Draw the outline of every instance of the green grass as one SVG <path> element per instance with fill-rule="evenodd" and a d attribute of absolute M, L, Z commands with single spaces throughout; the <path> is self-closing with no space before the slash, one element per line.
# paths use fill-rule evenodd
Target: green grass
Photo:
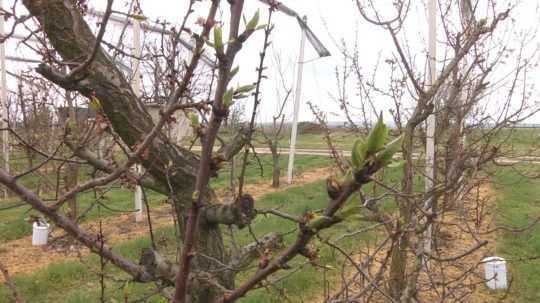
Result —
<path fill-rule="evenodd" d="M 36 214 L 38 213 L 25 204 L 24 206 L 0 211 L 0 242 L 18 239 L 31 234 L 32 226 L 24 220 L 31 214 Z M 104 205 L 111 208 L 101 207 L 101 217 L 115 216 L 123 212 L 130 212 L 133 208 L 133 192 L 127 188 L 116 187 L 107 192 L 100 201 Z M 83 221 L 93 220 L 98 217 L 97 203 L 92 192 L 87 192 L 79 195 L 77 199 L 80 213 L 89 209 Z M 150 205 L 158 205 L 165 197 L 148 189 L 147 193 Z M 21 203 L 17 200 L 0 203 L 0 207 Z"/>
<path fill-rule="evenodd" d="M 31 225 L 24 220 L 30 214 L 38 214 L 28 206 L 23 206 L 4 210 L 0 210 L 0 242 L 18 239 L 31 234 Z M 133 207 L 133 192 L 128 189 L 116 186 L 106 193 L 101 201 L 104 205 L 109 206 L 112 210 L 107 209 L 102 207 L 101 217 L 105 217 L 118 215 L 120 211 L 129 212 Z M 250 183 L 262 180 L 270 180 L 272 176 L 272 167 L 271 156 L 267 155 L 261 155 L 260 158 L 263 168 L 261 177 L 261 170 L 256 160 L 250 156 L 249 164 L 246 171 L 246 182 Z M 332 161 L 329 157 L 313 156 L 303 156 L 301 155 L 296 157 L 295 164 L 296 173 L 300 173 L 307 170 L 329 165 Z M 84 221 L 94 220 L 98 214 L 93 192 L 87 192 L 78 195 L 78 200 L 80 212 L 92 207 L 86 216 Z M 217 189 L 225 187 L 229 185 L 228 179 L 230 175 L 228 166 L 222 169 L 217 178 L 212 180 L 212 186 Z M 155 205 L 159 204 L 165 197 L 150 190 L 147 191 L 150 204 Z M 9 200 L 0 202 L 0 209 L 9 206 L 19 204 L 20 200 L 13 198 Z M 284 174 L 287 163 L 287 157 L 282 156 L 280 163 Z"/>
<path fill-rule="evenodd" d="M 12 278 L 18 290 L 27 302 L 37 303 L 60 302 L 78 303 L 99 302 L 100 298 L 99 274 L 99 258 L 94 255 L 83 258 L 84 262 L 76 261 L 67 261 L 53 264 L 44 269 L 31 274 L 17 275 Z M 107 280 L 106 285 L 106 296 L 109 302 L 123 302 L 124 287 L 126 287 L 130 298 L 140 297 L 151 292 L 151 285 L 131 282 L 129 284 Z M 147 236 L 121 244 L 115 247 L 115 251 L 133 260 L 137 260 L 142 249 L 150 246 L 150 240 Z M 174 233 L 172 228 L 163 228 L 155 231 L 159 243 L 173 243 Z M 119 280 L 130 278 L 109 264 L 106 268 L 106 275 L 114 275 Z M 3 284 L 0 288 L 0 303 L 8 303 L 10 299 L 8 290 Z M 155 297 L 146 302 L 160 303 L 165 301 L 159 298 Z M 166 246 L 164 250 L 173 250 L 172 246 Z M 117 301 L 110 300 L 114 297 Z"/>
<path fill-rule="evenodd" d="M 252 183 L 264 180 L 268 181 L 272 179 L 272 159 L 270 155 L 258 155 L 261 165 L 254 156 L 249 156 L 248 165 L 246 168 L 245 181 L 247 183 Z M 295 174 L 298 175 L 305 171 L 331 165 L 333 161 L 330 157 L 302 155 L 297 155 L 294 162 L 295 168 Z M 213 188 L 221 188 L 229 186 L 230 174 L 230 166 L 226 165 L 219 173 L 217 178 L 213 179 L 211 184 Z M 288 162 L 288 155 L 281 154 L 280 160 L 281 176 L 285 175 Z M 238 177 L 240 173 L 241 163 L 243 156 L 237 156 L 236 177 Z"/>
<path fill-rule="evenodd" d="M 518 155 L 536 155 L 540 156 L 540 129 L 528 128 L 503 128 L 489 138 L 491 144 L 499 143 L 503 143 L 503 150 L 505 154 Z M 299 133 L 297 139 L 297 148 L 302 149 L 329 149 L 322 132 L 320 133 Z M 356 137 L 361 135 L 352 131 L 347 131 L 343 129 L 331 129 L 331 136 L 333 143 L 337 149 L 350 150 L 354 143 Z M 282 137 L 278 143 L 281 148 L 289 148 L 290 132 L 285 130 Z M 263 136 L 258 132 L 254 134 L 253 142 L 256 147 L 267 147 Z M 468 140 L 472 141 L 479 136 L 483 137 L 488 130 L 477 129 L 469 136 Z M 227 138 L 231 136 L 227 131 L 223 131 L 222 137 Z"/>
<path fill-rule="evenodd" d="M 507 149 L 514 154 L 521 155 L 540 155 L 540 129 L 528 128 L 522 128 L 518 129 L 503 129 L 497 136 L 499 140 L 503 140 L 507 138 L 506 145 L 508 146 Z"/>
<path fill-rule="evenodd" d="M 247 297 L 238 301 L 243 303 L 276 302 L 285 302 L 280 295 L 284 293 L 292 302 L 309 302 L 310 297 L 320 294 L 324 288 L 324 282 L 321 268 L 316 268 L 308 264 L 304 266 L 301 270 L 291 274 L 287 271 L 283 271 L 272 278 L 286 277 L 272 288 L 255 290 L 249 293 Z M 300 215 L 309 210 L 318 210 L 324 208 L 328 201 L 324 181 L 319 181 L 301 187 L 297 187 L 286 191 L 269 194 L 257 202 L 258 208 L 267 208 L 281 206 L 281 210 L 293 214 Z M 337 252 L 316 240 L 311 243 L 320 249 L 317 264 L 328 266 L 326 277 L 330 281 L 335 281 L 340 274 L 340 268 L 345 259 Z M 295 229 L 295 224 L 272 216 L 267 217 L 258 217 L 253 224 L 254 232 L 258 237 L 270 232 L 286 233 Z M 352 219 L 350 219 L 322 232 L 321 236 L 332 241 L 338 236 L 359 229 L 369 223 Z M 353 253 L 368 242 L 373 243 L 377 236 L 377 232 L 370 232 L 347 238 L 338 243 L 340 247 L 346 251 Z M 399 172 L 395 170 L 388 172 L 385 177 L 386 181 L 390 184 L 398 182 Z M 293 268 L 307 261 L 304 257 L 297 257 L 290 262 Z M 239 237 L 241 242 L 245 243 L 252 240 L 247 232 L 242 232 Z M 394 209 L 393 201 L 383 201 L 383 209 L 390 210 Z M 289 234 L 284 238 L 286 243 L 290 244 L 296 236 L 296 232 Z M 371 192 L 372 185 L 368 185 L 363 189 L 367 192 Z M 240 283 L 248 275 L 243 275 L 238 279 Z M 357 198 L 353 197 L 348 203 L 355 203 Z"/>
<path fill-rule="evenodd" d="M 516 299 L 514 302 L 540 302 L 540 260 L 522 261 L 512 261 L 510 260 L 525 259 L 540 255 L 540 224 L 522 232 L 516 233 L 501 231 L 497 239 L 497 253 L 509 260 L 510 273 L 513 280 L 510 298 Z M 514 170 L 509 168 L 500 170 L 492 177 L 497 195 L 497 225 L 501 225 L 519 228 L 531 224 L 536 218 L 540 217 L 540 178 L 531 179 L 523 176 Z M 540 166 L 529 166 L 527 167 L 518 167 L 520 171 L 529 174 L 540 174 Z"/>
<path fill-rule="evenodd" d="M 70 261 L 54 264 L 35 273 L 15 276 L 14 280 L 18 288 L 28 302 L 61 302 L 66 303 L 99 302 L 98 258 L 94 256 L 83 258 L 84 262 Z M 324 208 L 328 200 L 323 180 L 300 187 L 294 187 L 287 190 L 266 195 L 257 201 L 256 208 L 279 208 L 283 211 L 293 214 L 300 215 L 309 210 L 316 210 Z M 321 291 L 323 286 L 321 271 L 308 264 L 298 271 L 279 282 L 277 286 L 284 289 L 290 299 L 297 302 Z M 295 229 L 295 223 L 271 216 L 259 216 L 253 221 L 252 230 L 258 237 L 270 232 L 286 233 Z M 318 263 L 333 267 L 327 273 L 328 278 L 336 280 L 343 257 L 315 240 L 313 244 L 320 248 Z M 138 259 L 141 249 L 151 245 L 147 236 L 123 243 L 113 249 L 134 260 Z M 277 289 L 269 290 L 255 290 L 238 302 L 283 302 L 278 300 Z M 357 229 L 366 224 L 356 220 L 348 220 L 323 233 L 323 237 L 333 239 L 338 235 Z M 369 233 L 347 238 L 339 243 L 342 248 L 352 251 L 377 237 L 375 233 Z M 107 298 L 121 302 L 124 284 L 107 280 Z M 150 291 L 150 285 L 131 283 L 129 294 L 131 299 L 142 296 Z M 173 250 L 173 231 L 169 227 L 158 230 L 158 237 L 165 239 L 159 243 L 169 243 L 167 249 Z M 240 230 L 237 234 L 237 241 L 242 245 L 253 241 L 247 230 Z M 384 178 L 391 184 L 398 181 L 399 173 L 390 170 Z M 127 277 L 112 266 L 108 266 L 108 273 L 116 275 L 119 280 Z M 7 302 L 7 289 L 0 285 L 0 303 Z M 285 243 L 290 243 L 295 237 L 294 232 L 284 236 Z M 295 265 L 305 262 L 305 258 L 297 257 L 290 264 Z M 384 208 L 392 209 L 393 201 L 384 201 Z M 247 275 L 242 275 L 237 278 L 239 284 Z M 156 297 L 147 302 L 162 302 Z M 289 271 L 282 271 L 278 276 L 287 275 Z M 369 184 L 365 192 L 371 192 Z"/>
<path fill-rule="evenodd" d="M 298 135 L 296 146 L 300 149 L 328 149 L 328 145 L 324 138 L 323 134 L 313 133 L 306 133 Z M 331 137 L 333 142 L 337 148 L 347 150 L 351 149 L 354 143 L 355 133 L 343 131 L 339 131 L 331 131 Z M 286 134 L 279 142 L 281 148 L 288 148 L 289 146 L 290 135 Z M 257 136 L 255 140 L 262 141 L 260 136 Z M 261 147 L 265 145 L 260 144 Z"/>
<path fill-rule="evenodd" d="M 540 156 L 540 129 L 530 128 L 503 128 L 494 133 L 488 129 L 475 129 L 466 141 L 472 142 L 478 139 L 474 138 L 483 138 L 485 139 L 480 141 L 482 142 L 488 139 L 491 145 L 501 145 L 501 149 L 500 152 L 505 155 L 512 156 Z"/>

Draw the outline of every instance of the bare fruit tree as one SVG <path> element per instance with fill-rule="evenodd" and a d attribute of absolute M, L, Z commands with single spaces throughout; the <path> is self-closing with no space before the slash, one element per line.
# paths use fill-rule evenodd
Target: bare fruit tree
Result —
<path fill-rule="evenodd" d="M 291 95 L 292 89 L 286 82 L 283 71 L 282 61 L 280 55 L 275 55 L 274 57 L 277 67 L 279 80 L 276 85 L 276 95 L 282 100 L 277 100 L 276 105 L 276 114 L 273 115 L 271 124 L 267 125 L 261 125 L 260 130 L 264 138 L 264 142 L 271 152 L 272 158 L 272 187 L 276 188 L 280 186 L 281 167 L 280 164 L 280 141 L 284 135 L 284 130 L 286 130 L 285 117 L 284 111 Z"/>
<path fill-rule="evenodd" d="M 218 201 L 209 184 L 224 162 L 228 161 L 246 145 L 245 140 L 222 141 L 218 137 L 218 132 L 232 105 L 252 90 L 254 85 L 235 87 L 229 84 L 239 69 L 233 65 L 238 52 L 257 30 L 264 28 L 268 36 L 270 27 L 259 23 L 258 11 L 241 27 L 244 1 L 224 2 L 211 0 L 205 17 L 197 20 L 197 29 L 186 26 L 198 1 L 191 1 L 180 28 L 172 30 L 157 43 L 146 47 L 147 57 L 129 53 L 123 43 L 113 44 L 104 39 L 112 12 L 112 0 L 108 1 L 95 35 L 85 18 L 89 12 L 85 1 L 48 0 L 44 1 L 22 1 L 30 15 L 9 14 L 16 25 L 35 21 L 37 25 L 31 35 L 36 37 L 40 45 L 38 53 L 45 58 L 35 71 L 65 92 L 73 93 L 79 102 L 85 102 L 96 111 L 92 125 L 83 131 L 73 131 L 73 121 L 65 123 L 63 135 L 55 142 L 71 150 L 59 157 L 44 152 L 45 157 L 37 167 L 52 161 L 71 162 L 93 167 L 88 177 L 69 187 L 50 201 L 20 182 L 20 177 L 38 168 L 33 167 L 16 175 L 0 170 L 0 182 L 55 225 L 100 256 L 102 270 L 106 264 L 112 264 L 132 276 L 132 280 L 144 283 L 157 282 L 160 293 L 174 302 L 232 302 L 243 296 L 276 272 L 283 270 L 288 262 L 299 255 L 309 258 L 315 257 L 307 244 L 321 232 L 344 220 L 339 213 L 349 197 L 371 180 L 371 176 L 388 163 L 382 160 L 360 161 L 320 213 L 307 213 L 301 216 L 285 215 L 283 220 L 293 220 L 297 225 L 297 236 L 282 250 L 265 255 L 281 241 L 281 235 L 271 233 L 240 249 L 230 250 L 223 240 L 222 226 L 246 227 L 255 218 L 254 199 L 246 192 L 231 201 Z M 112 250 L 107 244 L 100 231 L 97 235 L 85 229 L 78 222 L 65 216 L 60 210 L 81 193 L 94 190 L 98 194 L 105 187 L 119 181 L 140 185 L 167 196 L 171 202 L 178 231 L 178 262 L 170 262 L 155 244 L 144 252 L 138 264 Z M 171 117 L 177 111 L 185 111 L 203 150 L 198 154 L 170 140 L 162 130 L 175 121 Z M 128 77 L 119 69 L 119 58 L 129 58 L 143 62 L 144 69 L 155 69 L 139 97 L 132 88 Z M 180 36 L 189 33 L 196 41 L 187 60 L 178 53 Z M 370 136 L 374 146 L 368 153 L 385 153 L 386 157 L 396 152 L 395 147 L 384 149 L 385 137 Z M 269 258 L 237 286 L 235 282 L 236 275 L 247 270 L 252 261 L 261 258 Z M 211 51 L 216 56 L 215 71 L 208 73 L 199 66 L 203 55 Z M 149 98 L 163 104 L 157 120 L 153 121 L 143 101 Z M 106 136 L 110 145 L 105 152 L 98 153 L 91 147 L 101 136 Z M 127 14 L 139 19 L 145 19 L 135 1 Z M 229 7 L 230 15 L 224 20 L 216 20 L 219 7 Z M 131 169 L 137 163 L 146 171 L 141 175 L 133 173 Z M 149 233 L 153 241 L 150 208 L 148 214 Z M 224 145 L 216 152 L 214 148 L 218 141 Z M 259 103 L 257 87 L 254 101 Z M 158 83 L 164 74 L 166 82 Z M 228 36 L 224 38 L 224 29 L 228 29 Z M 260 75 L 264 66 L 261 59 Z"/>
<path fill-rule="evenodd" d="M 416 302 L 428 300 L 446 301 L 459 300 L 475 295 L 477 285 L 484 281 L 473 276 L 480 274 L 481 259 L 493 251 L 485 237 L 498 229 L 485 222 L 486 210 L 485 184 L 492 167 L 503 161 L 509 161 L 507 130 L 538 112 L 538 107 L 530 94 L 535 91 L 527 82 L 527 74 L 536 68 L 537 52 L 534 48 L 527 48 L 524 42 L 535 35 L 525 37 L 513 34 L 509 19 L 513 11 L 490 1 L 439 1 L 440 9 L 436 17 L 445 34 L 437 40 L 445 57 L 435 58 L 441 67 L 431 84 L 425 67 L 430 58 L 419 60 L 418 49 L 411 48 L 407 17 L 414 3 L 406 1 L 397 1 L 392 6 L 392 15 L 387 15 L 388 8 L 372 1 L 360 1 L 356 2 L 360 17 L 375 27 L 381 28 L 392 42 L 393 51 L 372 69 L 372 74 L 367 73 L 357 46 L 342 45 L 342 55 L 345 63 L 338 74 L 338 101 L 351 126 L 363 132 L 368 128 L 367 117 L 377 115 L 378 102 L 387 102 L 395 126 L 394 133 L 402 137 L 400 186 L 389 187 L 375 180 L 386 191 L 381 196 L 392 195 L 398 213 L 387 213 L 382 209 L 390 200 L 361 197 L 366 219 L 383 227 L 385 236 L 373 247 L 363 250 L 364 259 L 350 261 L 358 270 L 352 277 L 343 281 L 341 289 L 327 300 L 332 302 L 367 301 L 378 298 L 388 302 Z M 436 174 L 432 188 L 424 191 L 426 133 L 423 126 L 430 114 L 436 114 Z M 347 99 L 347 81 L 353 80 L 359 99 Z M 503 42 L 506 35 L 513 36 L 516 49 Z M 376 73 L 388 73 L 387 80 L 382 80 Z M 470 240 L 456 240 L 457 235 Z M 432 227 L 434 232 L 425 232 Z"/>
<path fill-rule="evenodd" d="M 483 212 L 477 213 L 477 226 L 470 226 L 470 209 L 482 209 L 482 199 L 470 199 L 490 163 L 498 164 L 504 154 L 504 129 L 537 112 L 538 108 L 529 101 L 531 88 L 525 80 L 537 53 L 527 51 L 524 44 L 514 51 L 501 42 L 511 10 L 488 0 L 460 6 L 453 1 L 440 1 L 439 19 L 444 29 L 444 57 L 439 58 L 442 67 L 434 82 L 427 84 L 423 51 L 407 48 L 409 1 L 393 1 L 390 18 L 372 1 L 356 1 L 359 18 L 383 30 L 394 49 L 384 61 L 389 77 L 363 76 L 361 52 L 342 47 L 344 69 L 338 100 L 357 138 L 348 160 L 333 146 L 330 129 L 325 134 L 340 170 L 326 180 L 327 203 L 321 209 L 297 214 L 257 209 L 256 202 L 242 182 L 256 124 L 257 107 L 262 100 L 261 81 L 266 78 L 264 60 L 270 40 L 272 10 L 280 3 L 265 0 L 261 8 L 268 9 L 268 24 L 261 24 L 259 12 L 245 12 L 244 1 L 189 1 L 179 29 L 162 21 L 158 37 L 144 45 L 140 53 L 133 52 L 125 41 L 127 21 L 115 43 L 109 42 L 110 18 L 116 12 L 130 20 L 147 20 L 137 1 L 130 2 L 127 12 L 114 11 L 111 0 L 96 26 L 91 25 L 87 1 L 45 0 L 22 0 L 28 14 L 9 12 L 14 27 L 26 25 L 35 41 L 31 49 L 44 60 L 36 69 L 42 89 L 20 93 L 21 114 L 12 121 L 22 121 L 22 128 L 12 123 L 8 129 L 31 159 L 27 166 L 14 173 L 0 169 L 0 183 L 54 224 L 100 257 L 102 298 L 105 302 L 104 266 L 115 266 L 129 275 L 129 280 L 155 285 L 155 292 L 173 302 L 233 302 L 256 289 L 275 285 L 280 273 L 287 275 L 303 268 L 292 260 L 298 258 L 326 273 L 327 268 L 317 262 L 318 247 L 325 246 L 344 259 L 339 286 L 326 294 L 325 302 L 384 302 L 456 301 L 474 292 L 476 271 L 482 262 L 468 259 L 489 244 L 481 237 L 497 229 L 481 227 Z M 102 221 L 97 234 L 81 225 L 78 219 L 85 213 L 71 211 L 71 218 L 63 213 L 64 206 L 86 192 L 94 193 L 94 203 L 109 207 L 100 193 L 117 184 L 128 187 L 141 186 L 145 202 L 147 189 L 167 197 L 176 231 L 175 253 L 167 254 L 154 239 L 152 207 L 146 202 L 148 231 L 152 244 L 140 254 L 139 263 L 113 250 L 102 233 Z M 50 132 L 55 137 L 39 144 L 28 142 L 31 121 L 43 112 L 60 107 L 59 103 L 43 102 L 43 110 L 29 110 L 28 100 L 43 95 L 45 99 L 72 98 L 71 118 Z M 58 189 L 65 164 L 72 164 L 85 173 L 82 178 L 66 177 L 72 182 L 52 196 L 22 182 L 23 177 L 49 165 L 57 171 L 55 181 Z M 209 184 L 225 164 L 243 150 L 244 161 L 238 193 L 229 199 L 220 199 Z M 255 83 L 232 84 L 240 68 L 239 51 L 260 32 L 265 33 Z M 422 189 L 425 165 L 423 124 L 431 113 L 437 115 L 437 174 L 429 191 Z M 223 140 L 219 132 L 236 103 L 253 101 L 248 133 Z M 200 153 L 166 135 L 175 124 L 178 112 L 189 118 L 195 141 L 202 143 Z M 294 224 L 294 229 L 284 234 L 273 232 L 257 237 L 251 231 L 251 222 L 268 214 Z M 377 231 L 375 244 L 355 251 L 340 246 L 340 239 Z M 283 109 L 290 90 L 286 89 L 267 142 L 275 150 L 284 121 Z M 370 224 L 334 239 L 325 232 L 358 219 Z M 81 128 L 73 109 L 85 103 L 96 112 L 87 126 Z M 389 100 L 395 129 L 391 132 L 375 100 Z M 466 234 L 473 240 L 454 249 L 445 240 L 444 234 Z M 241 248 L 236 245 L 234 232 L 247 227 L 254 240 Z M 361 121 L 354 120 L 355 100 L 346 96 L 350 81 L 357 87 Z M 502 73 L 495 71 L 512 51 L 513 64 Z M 183 50 L 182 37 L 188 35 L 195 41 L 189 52 Z M 391 171 L 400 175 L 394 185 L 381 176 Z M 151 116 L 146 103 L 159 104 L 157 119 Z M 311 107 L 320 122 L 326 123 L 324 110 Z M 373 195 L 364 188 L 369 183 L 373 184 Z M 495 112 L 488 110 L 494 104 L 503 109 Z M 143 173 L 132 171 L 137 164 L 143 168 Z M 434 244 L 431 250 L 424 249 L 427 241 Z M 142 84 L 138 93 L 131 82 Z M 140 68 L 141 80 L 132 76 Z M 220 17 L 221 9 L 229 12 Z"/>

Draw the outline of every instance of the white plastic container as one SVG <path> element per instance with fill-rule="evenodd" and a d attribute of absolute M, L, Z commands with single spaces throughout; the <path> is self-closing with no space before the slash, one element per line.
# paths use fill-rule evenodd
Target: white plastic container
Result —
<path fill-rule="evenodd" d="M 485 274 L 485 278 L 487 287 L 493 290 L 502 289 L 507 289 L 507 273 L 506 262 L 503 258 L 494 256 L 492 257 L 483 258 L 482 262 L 484 263 Z"/>
<path fill-rule="evenodd" d="M 32 245 L 37 246 L 45 245 L 47 244 L 50 226 L 49 224 L 45 223 L 45 225 L 40 225 L 36 222 L 33 223 L 33 224 Z"/>

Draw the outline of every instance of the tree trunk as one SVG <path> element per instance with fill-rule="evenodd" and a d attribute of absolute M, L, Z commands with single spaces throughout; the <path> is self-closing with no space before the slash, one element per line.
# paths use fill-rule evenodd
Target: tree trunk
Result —
<path fill-rule="evenodd" d="M 72 189 L 77 185 L 78 181 L 79 171 L 80 165 L 77 163 L 67 163 L 66 166 L 66 170 L 64 176 L 64 188 L 66 192 Z M 78 213 L 77 200 L 76 196 L 67 201 L 68 209 L 68 217 L 75 222 L 77 219 Z"/>
<path fill-rule="evenodd" d="M 51 81 L 67 90 L 75 90 L 87 97 L 95 97 L 100 100 L 101 109 L 112 125 L 114 130 L 122 139 L 126 145 L 133 149 L 150 133 L 154 125 L 151 118 L 140 99 L 133 92 L 128 82 L 105 51 L 101 47 L 85 73 L 85 79 L 78 81 L 66 81 L 62 74 L 43 64 L 36 70 Z M 72 1 L 56 0 L 23 0 L 24 5 L 37 20 L 53 47 L 65 61 L 73 63 L 77 62 L 82 63 L 96 44 L 96 39 L 92 31 Z M 168 143 L 168 139 L 160 132 L 154 139 L 141 163 L 152 177 L 165 188 L 169 186 L 174 189 L 175 194 L 173 198 L 176 208 L 176 216 L 183 232 L 183 223 L 194 192 L 196 174 L 199 164 L 198 156 L 185 148 Z M 231 289 L 234 281 L 234 273 L 224 268 L 222 264 L 227 264 L 229 256 L 225 252 L 225 247 L 218 224 L 209 224 L 202 219 L 198 229 L 196 254 L 193 260 L 192 278 L 202 278 L 189 280 L 189 302 L 199 303 L 210 302 L 222 295 L 222 289 L 211 283 L 204 283 L 200 281 L 210 280 Z M 47 214 L 55 219 L 54 214 Z M 84 245 L 92 245 L 88 241 Z"/>
<path fill-rule="evenodd" d="M 64 177 L 64 185 L 66 192 L 69 191 L 77 185 L 78 181 L 79 171 L 80 165 L 76 163 L 67 163 L 66 170 Z M 73 94 L 69 91 L 65 91 L 65 98 L 67 102 L 69 111 L 69 120 L 71 120 L 73 126 L 70 130 L 75 137 L 77 136 L 81 127 L 80 122 L 78 118 L 76 113 L 77 109 L 74 104 L 73 99 Z M 77 209 L 77 195 L 67 201 L 68 207 L 68 217 L 75 222 L 77 219 L 78 212 Z"/>
<path fill-rule="evenodd" d="M 389 295 L 397 302 L 399 302 L 402 294 L 406 287 L 406 281 L 405 276 L 407 263 L 406 248 L 405 241 L 398 239 L 396 243 L 392 246 L 391 250 L 391 254 L 390 271 L 388 285 L 389 291 Z"/>
<path fill-rule="evenodd" d="M 414 200 L 407 198 L 413 192 L 414 172 L 413 152 L 414 138 L 414 133 L 415 125 L 411 122 L 404 130 L 403 136 L 402 153 L 405 164 L 403 170 L 403 177 L 401 186 L 404 196 L 398 198 L 399 212 L 399 219 L 396 226 L 395 239 L 394 244 L 391 249 L 390 271 L 388 285 L 390 296 L 395 300 L 400 302 L 401 297 L 404 292 L 407 285 L 407 269 L 408 259 L 407 250 L 409 246 L 407 230 L 412 218 L 413 206 Z"/>
<path fill-rule="evenodd" d="M 269 146 L 272 156 L 273 165 L 272 176 L 272 187 L 277 188 L 279 188 L 280 184 L 280 155 L 278 151 L 278 142 L 279 141 L 276 140 L 269 142 Z"/>

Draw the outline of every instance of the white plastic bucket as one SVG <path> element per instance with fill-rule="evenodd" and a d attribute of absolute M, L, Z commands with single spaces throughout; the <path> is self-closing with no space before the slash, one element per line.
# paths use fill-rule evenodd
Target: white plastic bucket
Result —
<path fill-rule="evenodd" d="M 33 224 L 32 245 L 37 246 L 46 245 L 48 240 L 49 231 L 50 225 L 46 223 L 44 224 L 46 225 L 41 225 L 36 222 L 33 223 Z"/>
<path fill-rule="evenodd" d="M 507 273 L 506 262 L 503 258 L 494 256 L 492 257 L 483 258 L 482 262 L 484 263 L 485 274 L 485 278 L 487 287 L 493 290 L 502 289 L 507 289 Z"/>

